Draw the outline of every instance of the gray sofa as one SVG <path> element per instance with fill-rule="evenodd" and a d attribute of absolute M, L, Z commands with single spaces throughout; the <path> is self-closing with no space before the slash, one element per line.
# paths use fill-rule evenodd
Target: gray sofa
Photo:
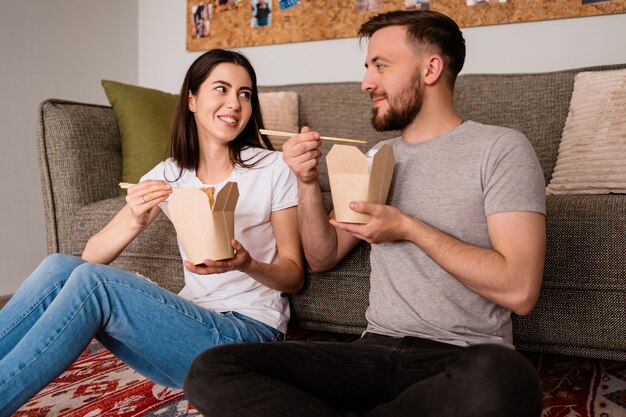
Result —
<path fill-rule="evenodd" d="M 529 316 L 514 318 L 514 341 L 520 350 L 626 360 L 626 195 L 568 195 L 547 197 L 547 224 L 548 242 L 544 280 L 538 305 Z M 51 99 L 41 104 L 39 116 L 38 152 L 45 209 L 48 251 L 80 255 L 89 237 L 105 225 L 125 202 L 118 194 L 121 171 L 120 137 L 115 116 L 110 107 Z M 531 74 L 463 74 L 457 82 L 456 99 L 458 110 L 465 119 L 515 128 L 525 133 L 538 153 L 547 185 L 555 166 L 560 138 L 566 118 L 575 74 L 582 70 L 600 70 L 625 68 L 621 65 Z M 369 274 L 369 246 L 363 242 L 339 265 L 331 271 L 323 273 L 307 271 L 307 282 L 300 294 L 291 297 L 293 328 L 320 330 L 353 334 L 359 334 L 365 326 L 364 312 L 368 304 Z M 373 131 L 369 123 L 370 105 L 368 97 L 360 92 L 359 83 L 346 82 L 262 87 L 262 91 L 288 90 L 298 92 L 300 125 L 310 125 L 323 134 L 342 137 L 364 138 L 368 141 L 363 150 L 382 139 L 394 136 L 394 132 L 383 134 Z M 123 252 L 113 265 L 143 274 L 176 293 L 182 286 L 182 268 L 173 228 L 165 216 L 161 217 Z M 322 163 L 322 184 L 327 204 L 330 209 L 328 180 Z"/>

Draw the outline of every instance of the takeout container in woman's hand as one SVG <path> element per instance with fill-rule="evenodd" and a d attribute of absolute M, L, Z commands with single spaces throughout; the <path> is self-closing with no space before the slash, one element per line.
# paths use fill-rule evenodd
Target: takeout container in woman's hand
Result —
<path fill-rule="evenodd" d="M 205 259 L 218 260 L 231 258 L 235 255 L 231 243 L 234 236 L 234 212 L 239 196 L 237 182 L 228 182 L 215 196 L 213 206 L 206 189 L 194 188 L 174 188 L 167 210 L 169 217 L 175 228 L 183 248 L 189 260 L 196 265 L 203 263 Z"/>
<path fill-rule="evenodd" d="M 388 143 L 379 148 L 371 158 L 366 157 L 356 146 L 342 145 L 333 145 L 326 157 L 334 211 L 336 220 L 340 222 L 355 223 L 367 223 L 372 219 L 370 215 L 355 212 L 348 206 L 351 201 L 363 201 L 385 205 L 389 191 L 395 164 L 393 149 Z"/>

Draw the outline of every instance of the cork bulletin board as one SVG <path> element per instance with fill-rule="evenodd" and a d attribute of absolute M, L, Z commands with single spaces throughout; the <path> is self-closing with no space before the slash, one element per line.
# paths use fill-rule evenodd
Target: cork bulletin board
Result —
<path fill-rule="evenodd" d="M 208 50 L 214 48 L 235 48 L 249 46 L 356 37 L 359 25 L 374 14 L 394 10 L 412 10 L 429 9 L 441 12 L 451 17 L 462 27 L 466 27 L 611 14 L 626 13 L 626 0 L 187 0 L 187 50 L 192 51 Z"/>

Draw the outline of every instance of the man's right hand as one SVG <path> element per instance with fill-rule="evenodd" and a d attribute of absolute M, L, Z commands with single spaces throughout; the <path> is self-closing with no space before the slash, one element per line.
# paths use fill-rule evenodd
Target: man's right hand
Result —
<path fill-rule="evenodd" d="M 319 174 L 317 169 L 318 163 L 318 159 L 321 155 L 321 151 L 318 149 L 321 144 L 320 139 L 320 135 L 309 128 L 305 126 L 302 129 L 300 134 L 295 135 L 285 142 L 282 148 L 283 154 L 283 158 L 286 163 L 294 173 L 300 183 L 307 184 L 314 183 L 318 181 Z"/>

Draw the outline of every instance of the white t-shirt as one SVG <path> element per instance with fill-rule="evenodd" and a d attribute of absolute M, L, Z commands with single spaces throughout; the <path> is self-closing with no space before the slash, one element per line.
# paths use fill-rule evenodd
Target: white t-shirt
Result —
<path fill-rule="evenodd" d="M 236 167 L 229 178 L 218 184 L 204 184 L 197 177 L 194 170 L 184 170 L 179 179 L 180 169 L 172 158 L 163 161 L 142 177 L 141 181 L 150 179 L 170 181 L 172 186 L 185 188 L 204 187 L 210 186 L 215 187 L 217 192 L 228 182 L 236 182 L 240 193 L 235 212 L 235 225 L 234 236 L 246 249 L 255 260 L 267 263 L 275 263 L 278 259 L 275 237 L 270 219 L 270 213 L 298 205 L 298 195 L 296 178 L 283 160 L 280 152 L 248 147 L 242 150 L 241 158 L 249 164 L 261 158 L 265 157 L 257 166 L 251 169 Z M 202 307 L 218 312 L 235 311 L 274 327 L 284 333 L 289 319 L 289 306 L 287 297 L 278 291 L 268 288 L 246 274 L 239 271 L 230 271 L 222 274 L 198 275 L 184 269 L 185 286 L 178 295 Z M 159 205 L 166 214 L 170 198 Z M 179 240 L 179 249 L 183 259 L 187 259 Z"/>

